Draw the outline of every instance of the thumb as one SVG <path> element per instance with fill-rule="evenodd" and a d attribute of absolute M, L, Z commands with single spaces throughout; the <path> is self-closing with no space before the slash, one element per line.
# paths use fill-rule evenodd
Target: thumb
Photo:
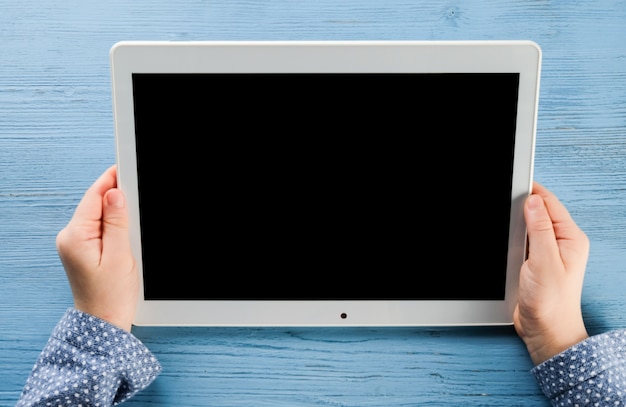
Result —
<path fill-rule="evenodd" d="M 529 266 L 534 269 L 533 265 L 536 265 L 549 263 L 555 266 L 560 264 L 560 254 L 552 220 L 542 197 L 536 193 L 528 197 L 524 209 L 524 213 L 527 227 L 529 251 Z"/>
<path fill-rule="evenodd" d="M 116 253 L 123 253 L 129 249 L 129 243 L 128 216 L 125 197 L 123 192 L 115 187 L 106 192 L 104 197 L 103 208 L 102 231 L 103 257 L 115 256 Z"/>

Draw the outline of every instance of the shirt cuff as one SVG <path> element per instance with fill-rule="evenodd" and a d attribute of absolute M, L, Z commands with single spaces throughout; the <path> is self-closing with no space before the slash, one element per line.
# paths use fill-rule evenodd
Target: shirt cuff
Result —
<path fill-rule="evenodd" d="M 554 402 L 560 403 L 566 400 L 584 405 L 600 400 L 603 406 L 609 399 L 621 400 L 625 397 L 624 376 L 626 365 L 626 329 L 610 331 L 599 335 L 593 336 L 573 346 L 538 365 L 531 370 L 545 395 Z"/>
<path fill-rule="evenodd" d="M 24 398 L 30 402 L 38 400 L 56 400 L 75 405 L 88 401 L 87 405 L 116 405 L 128 399 L 151 383 L 162 370 L 159 362 L 140 340 L 130 333 L 99 318 L 69 307 L 54 328 L 49 340 L 41 354 L 25 387 Z"/>

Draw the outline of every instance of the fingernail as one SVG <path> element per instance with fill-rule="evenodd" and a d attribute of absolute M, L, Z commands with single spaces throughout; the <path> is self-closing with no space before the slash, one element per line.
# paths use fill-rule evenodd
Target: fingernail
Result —
<path fill-rule="evenodd" d="M 543 199 L 538 195 L 530 195 L 527 202 L 529 209 L 534 210 L 539 209 L 543 207 Z"/>
<path fill-rule="evenodd" d="M 124 198 L 123 193 L 117 190 L 111 190 L 108 194 L 107 196 L 108 204 L 114 207 L 119 208 L 123 208 L 124 206 Z"/>

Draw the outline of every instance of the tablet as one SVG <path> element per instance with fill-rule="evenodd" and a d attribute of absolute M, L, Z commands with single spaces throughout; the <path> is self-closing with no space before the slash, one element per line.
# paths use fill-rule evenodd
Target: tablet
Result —
<path fill-rule="evenodd" d="M 162 42 L 126 41 L 115 44 L 110 51 L 118 181 L 128 200 L 131 244 L 142 284 L 135 325 L 196 326 L 426 326 L 511 324 L 516 300 L 518 273 L 526 254 L 526 234 L 522 206 L 531 189 L 541 60 L 540 47 L 531 41 L 242 41 Z"/>

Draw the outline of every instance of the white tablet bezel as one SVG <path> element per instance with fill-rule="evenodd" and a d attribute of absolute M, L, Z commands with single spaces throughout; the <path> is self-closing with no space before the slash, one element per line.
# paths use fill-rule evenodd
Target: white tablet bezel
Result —
<path fill-rule="evenodd" d="M 143 284 L 134 131 L 132 73 L 153 73 L 250 72 L 261 73 L 322 72 L 339 73 L 368 72 L 405 73 L 417 72 L 440 73 L 520 73 L 520 81 L 518 107 L 506 291 L 504 301 L 391 301 L 387 300 L 357 301 L 146 301 L 141 291 L 135 325 L 190 326 L 436 326 L 459 325 L 510 325 L 517 298 L 518 273 L 526 254 L 526 234 L 522 206 L 532 187 L 534 153 L 541 59 L 541 49 L 533 41 L 209 41 L 179 42 L 153 41 L 123 41 L 114 45 L 110 51 L 118 179 L 118 185 L 126 194 L 128 204 L 132 250 L 137 259 L 140 282 Z"/>

